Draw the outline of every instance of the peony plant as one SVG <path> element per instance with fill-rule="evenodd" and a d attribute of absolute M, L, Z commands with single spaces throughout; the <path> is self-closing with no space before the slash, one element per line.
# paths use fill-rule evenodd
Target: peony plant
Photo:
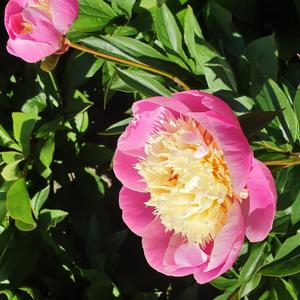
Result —
<path fill-rule="evenodd" d="M 142 237 L 143 250 L 148 263 L 159 272 L 173 276 L 182 276 L 193 274 L 198 283 L 206 283 L 227 271 L 232 266 L 239 254 L 245 236 L 252 242 L 262 241 L 266 238 L 272 227 L 275 212 L 276 190 L 272 176 L 268 168 L 262 163 L 255 159 L 238 121 L 232 110 L 221 100 L 214 96 L 200 91 L 188 91 L 173 94 L 172 98 L 156 97 L 134 102 L 133 109 L 134 118 L 119 139 L 114 161 L 114 172 L 123 185 L 119 197 L 124 221 L 133 232 Z"/>

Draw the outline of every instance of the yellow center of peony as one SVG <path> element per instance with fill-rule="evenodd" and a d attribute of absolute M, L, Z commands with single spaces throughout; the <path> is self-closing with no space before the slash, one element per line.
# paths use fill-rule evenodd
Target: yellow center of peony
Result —
<path fill-rule="evenodd" d="M 228 169 L 221 150 L 207 131 L 192 119 L 181 118 L 177 120 L 162 121 L 163 128 L 154 134 L 147 142 L 145 148 L 145 155 L 136 166 L 139 173 L 144 179 L 147 185 L 147 189 L 151 196 L 146 205 L 154 207 L 154 212 L 160 219 L 166 230 L 173 230 L 187 239 L 189 243 L 197 243 L 203 246 L 215 237 L 227 221 L 227 214 L 233 200 L 233 192 Z"/>
<path fill-rule="evenodd" d="M 28 21 L 23 21 L 22 23 L 23 31 L 22 29 L 21 34 L 28 34 L 32 32 L 33 31 L 33 27 L 31 23 Z"/>
<path fill-rule="evenodd" d="M 49 0 L 32 0 L 30 1 L 29 2 L 29 6 L 37 8 L 44 11 L 48 14 L 50 14 L 50 9 Z"/>

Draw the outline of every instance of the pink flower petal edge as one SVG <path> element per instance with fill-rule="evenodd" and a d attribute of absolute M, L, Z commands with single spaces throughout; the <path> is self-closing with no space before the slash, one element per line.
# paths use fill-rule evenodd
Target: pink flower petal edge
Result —
<path fill-rule="evenodd" d="M 243 202 L 243 208 L 245 216 L 246 228 L 246 235 L 251 242 L 256 242 L 264 240 L 272 228 L 272 226 L 276 209 L 276 205 L 277 193 L 273 178 L 270 171 L 264 164 L 253 158 L 252 168 L 247 185 L 249 194 L 248 199 Z"/>
<path fill-rule="evenodd" d="M 154 220 L 153 209 L 144 205 L 149 199 L 150 195 L 146 193 L 142 193 L 131 190 L 123 186 L 119 195 L 120 207 L 123 212 L 122 216 L 124 221 L 131 230 L 136 234 L 141 237 L 146 227 Z"/>

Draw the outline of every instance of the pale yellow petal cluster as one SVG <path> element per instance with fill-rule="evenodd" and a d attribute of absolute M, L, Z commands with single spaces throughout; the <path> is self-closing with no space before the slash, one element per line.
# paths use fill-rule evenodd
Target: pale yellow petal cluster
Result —
<path fill-rule="evenodd" d="M 155 214 L 160 218 L 162 223 L 167 229 L 181 234 L 191 243 L 197 243 L 204 245 L 216 236 L 227 220 L 227 214 L 232 202 L 232 188 L 228 169 L 223 154 L 207 131 L 192 119 L 181 118 L 162 121 L 162 129 L 153 134 L 145 146 L 145 155 L 136 166 L 139 173 L 145 180 L 151 197 L 146 205 L 154 207 Z"/>

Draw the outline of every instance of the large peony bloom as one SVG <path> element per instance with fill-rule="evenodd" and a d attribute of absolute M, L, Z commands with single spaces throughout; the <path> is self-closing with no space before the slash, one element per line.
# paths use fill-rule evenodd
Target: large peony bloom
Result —
<path fill-rule="evenodd" d="M 66 48 L 63 37 L 66 33 L 78 15 L 78 4 L 77 0 L 10 0 L 7 5 L 5 11 L 5 26 L 9 36 L 7 47 L 8 52 L 13 55 L 19 57 L 28 62 L 36 62 L 52 54 L 64 52 Z"/>
<path fill-rule="evenodd" d="M 145 256 L 149 264 L 158 271 L 170 276 L 182 276 L 193 274 L 198 283 L 205 283 L 220 275 L 229 269 L 237 258 L 246 235 L 252 243 L 265 239 L 272 227 L 275 210 L 276 190 L 272 176 L 267 167 L 255 159 L 236 117 L 231 109 L 221 100 L 211 95 L 196 90 L 174 94 L 172 98 L 156 97 L 135 102 L 133 106 L 134 118 L 120 138 L 114 160 L 114 172 L 123 185 L 119 198 L 124 220 L 131 230 L 141 237 Z"/>

